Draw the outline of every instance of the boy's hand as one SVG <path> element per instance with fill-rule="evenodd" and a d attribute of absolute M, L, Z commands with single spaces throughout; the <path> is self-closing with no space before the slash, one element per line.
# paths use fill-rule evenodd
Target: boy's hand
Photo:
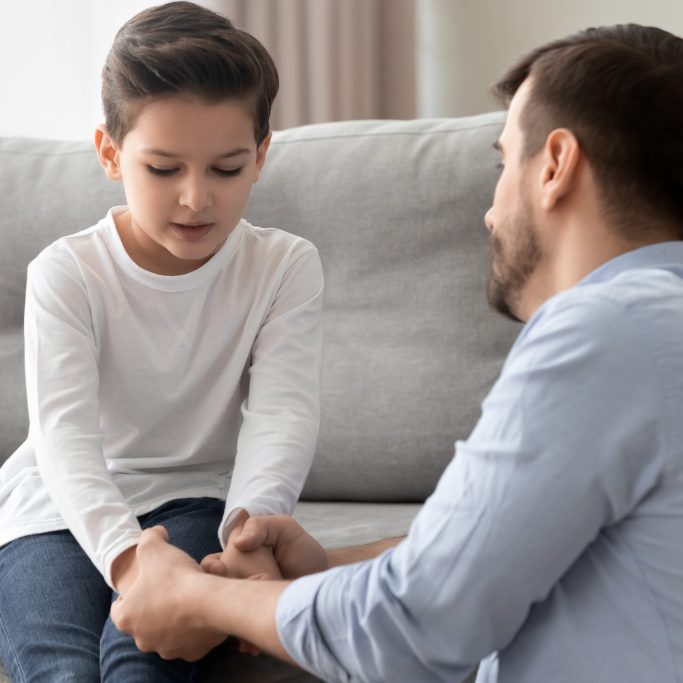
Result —
<path fill-rule="evenodd" d="M 281 579 L 282 575 L 275 560 L 271 549 L 264 546 L 256 549 L 252 552 L 243 552 L 234 545 L 234 540 L 242 531 L 244 520 L 240 520 L 231 532 L 224 550 L 222 552 L 209 555 L 202 560 L 201 566 L 207 573 L 232 578 L 256 578 Z"/>
<path fill-rule="evenodd" d="M 271 549 L 283 578 L 291 579 L 328 569 L 331 565 L 330 558 L 326 550 L 290 516 L 263 516 L 248 519 L 232 539 L 235 548 L 245 553 L 259 552 L 265 548 Z"/>

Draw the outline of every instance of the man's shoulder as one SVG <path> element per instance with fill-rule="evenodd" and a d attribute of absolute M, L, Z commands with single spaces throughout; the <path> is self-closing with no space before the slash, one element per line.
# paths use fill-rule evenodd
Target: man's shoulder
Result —
<path fill-rule="evenodd" d="M 562 292 L 546 302 L 525 325 L 506 363 L 506 369 L 514 373 L 531 374 L 537 382 L 542 377 L 556 390 L 558 378 L 566 380 L 567 386 L 580 384 L 584 387 L 594 387 L 597 393 L 609 386 L 638 388 L 642 396 L 649 391 L 652 397 L 661 396 L 662 392 L 683 395 L 683 347 L 680 343 L 683 333 L 683 285 L 676 275 L 660 269 L 641 269 L 637 272 L 621 275 L 607 282 L 590 284 Z"/>
<path fill-rule="evenodd" d="M 574 327 L 593 339 L 607 338 L 613 342 L 618 338 L 641 337 L 646 328 L 651 330 L 660 326 L 683 325 L 683 318 L 680 314 L 683 304 L 683 280 L 677 275 L 665 269 L 653 268 L 642 268 L 624 272 L 607 281 L 580 285 L 559 293 L 544 303 L 525 326 L 525 332 L 550 330 L 564 326 Z"/>
<path fill-rule="evenodd" d="M 574 344 L 582 338 L 594 343 L 598 343 L 603 340 L 608 340 L 618 333 L 623 334 L 626 328 L 630 327 L 628 319 L 628 303 L 604 292 L 589 288 L 581 288 L 577 287 L 557 294 L 543 304 L 525 325 L 518 340 L 518 345 L 543 340 L 558 345 L 570 342 Z"/>

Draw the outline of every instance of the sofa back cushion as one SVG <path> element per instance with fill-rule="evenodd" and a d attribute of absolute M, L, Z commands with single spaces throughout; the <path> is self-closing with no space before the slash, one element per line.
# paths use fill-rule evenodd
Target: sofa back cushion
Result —
<path fill-rule="evenodd" d="M 40 140 L 27 138 L 0 138 L 0 462 L 4 461 L 26 438 L 28 425 L 23 365 L 23 316 L 26 270 L 28 263 L 46 246 L 61 236 L 83 229 L 100 219 L 108 206 L 124 203 L 121 186 L 107 180 L 97 160 L 93 143 Z"/>
<path fill-rule="evenodd" d="M 489 269 L 483 216 L 491 201 L 496 175 L 496 153 L 491 149 L 504 121 L 500 113 L 460 119 L 342 122 L 301 127 L 276 133 L 260 181 L 255 185 L 246 216 L 254 225 L 279 227 L 310 239 L 319 247 L 326 278 L 322 414 L 318 452 L 303 495 L 309 499 L 386 500 L 424 500 L 453 454 L 454 440 L 466 437 L 476 423 L 482 399 L 494 380 L 518 327 L 488 310 L 484 288 Z M 124 202 L 120 186 L 104 179 L 91 144 L 22 140 L 0 141 L 0 236 L 4 243 L 0 255 L 0 459 L 8 456 L 27 434 L 22 370 L 21 321 L 26 264 L 51 240 L 94 224 L 111 205 Z"/>
<path fill-rule="evenodd" d="M 303 495 L 307 499 L 385 500 L 423 500 L 433 489 L 438 478 L 453 455 L 455 439 L 465 438 L 476 424 L 482 400 L 495 379 L 518 328 L 488 309 L 484 287 L 490 268 L 483 217 L 491 202 L 497 174 L 497 155 L 491 146 L 502 130 L 503 113 L 456 119 L 396 121 L 363 121 L 320 124 L 284 131 L 275 137 L 260 181 L 255 186 L 247 215 L 256 225 L 277 226 L 311 239 L 320 249 L 326 281 L 321 430 L 316 458 Z"/>

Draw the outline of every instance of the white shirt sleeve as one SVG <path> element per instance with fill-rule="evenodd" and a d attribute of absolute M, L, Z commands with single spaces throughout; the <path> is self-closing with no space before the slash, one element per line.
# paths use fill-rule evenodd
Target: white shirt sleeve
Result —
<path fill-rule="evenodd" d="M 295 256 L 286 271 L 253 345 L 247 398 L 242 405 L 242 424 L 238 438 L 236 459 L 226 505 L 226 512 L 219 531 L 220 542 L 225 543 L 238 509 L 244 509 L 252 516 L 264 514 L 291 514 L 302 488 L 313 458 L 319 427 L 320 375 L 321 371 L 323 275 L 317 250 L 308 244 L 305 252 Z"/>
<path fill-rule="evenodd" d="M 38 258 L 29 266 L 25 313 L 25 351 L 28 406 L 30 419 L 30 439 L 35 449 L 37 465 L 43 482 L 69 529 L 91 560 L 111 585 L 110 564 L 122 551 L 136 543 L 140 533 L 140 526 L 108 472 L 103 453 L 103 437 L 99 426 L 98 377 L 98 346 L 93 332 L 92 315 L 85 286 L 72 265 L 53 258 Z"/>

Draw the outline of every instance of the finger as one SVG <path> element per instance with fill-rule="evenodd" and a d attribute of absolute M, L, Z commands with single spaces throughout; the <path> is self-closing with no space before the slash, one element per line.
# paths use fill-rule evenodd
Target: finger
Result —
<path fill-rule="evenodd" d="M 206 573 L 218 576 L 225 577 L 229 577 L 228 567 L 219 559 L 206 559 L 202 563 L 202 568 Z"/>
<path fill-rule="evenodd" d="M 252 517 L 247 520 L 244 525 L 241 532 L 235 537 L 234 544 L 239 550 L 247 552 L 254 550 L 264 545 L 272 547 L 276 544 L 280 534 L 280 525 L 277 517 L 269 516 L 263 516 L 261 517 Z"/>
<path fill-rule="evenodd" d="M 263 580 L 272 580 L 273 578 L 269 573 L 265 572 L 261 572 L 247 577 L 248 580 L 260 581 Z"/>
<path fill-rule="evenodd" d="M 165 527 L 158 525 L 159 526 L 152 527 L 143 531 L 140 539 L 139 546 L 143 546 L 161 541 L 162 542 L 168 543 L 169 540 L 168 533 Z"/>
<path fill-rule="evenodd" d="M 205 556 L 202 560 L 200 564 L 201 568 L 205 571 L 208 571 L 207 567 L 217 561 L 221 561 L 222 553 L 218 552 L 214 553 Z"/>
<path fill-rule="evenodd" d="M 119 630 L 123 630 L 119 626 L 121 618 L 121 612 L 123 608 L 122 602 L 123 598 L 120 596 L 112 603 L 111 607 L 110 612 L 112 620 Z"/>

